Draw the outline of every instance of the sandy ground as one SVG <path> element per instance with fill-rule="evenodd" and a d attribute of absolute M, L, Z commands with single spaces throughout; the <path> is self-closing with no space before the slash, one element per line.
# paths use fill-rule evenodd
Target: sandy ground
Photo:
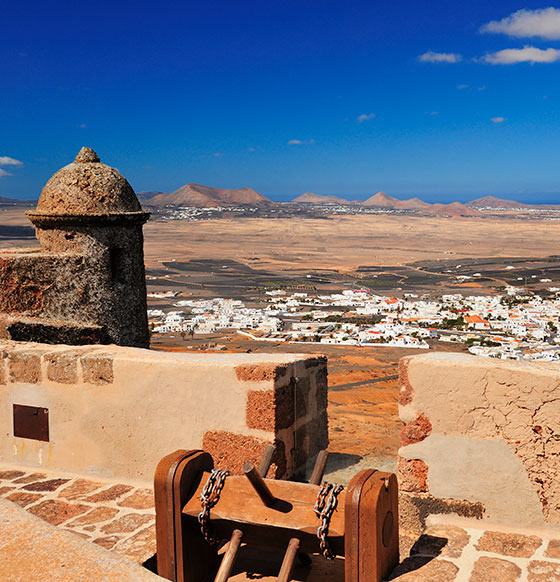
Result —
<path fill-rule="evenodd" d="M 426 218 L 397 215 L 332 216 L 327 219 L 248 219 L 203 221 L 186 223 L 182 221 L 150 222 L 145 227 L 146 261 L 149 266 L 156 266 L 162 258 L 199 259 L 260 259 L 250 264 L 254 267 L 320 268 L 352 270 L 361 265 L 400 265 L 418 260 L 459 257 L 526 256 L 546 256 L 557 252 L 557 225 L 555 221 L 481 218 Z"/>

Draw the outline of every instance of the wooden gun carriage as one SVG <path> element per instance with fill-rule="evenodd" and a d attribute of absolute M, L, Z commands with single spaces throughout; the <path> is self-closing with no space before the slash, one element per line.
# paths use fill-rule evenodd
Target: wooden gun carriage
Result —
<path fill-rule="evenodd" d="M 308 554 L 323 553 L 326 557 L 345 556 L 345 582 L 378 582 L 387 577 L 398 562 L 398 527 L 397 482 L 394 474 L 368 469 L 356 474 L 345 491 L 341 487 L 321 482 L 328 454 L 323 450 L 319 455 L 309 483 L 265 479 L 275 449 L 272 445 L 266 450 L 258 470 L 249 462 L 243 466 L 244 475 L 229 475 L 224 471 L 214 470 L 212 455 L 200 450 L 189 451 L 179 450 L 165 457 L 159 462 L 155 476 L 156 527 L 158 575 L 174 582 L 227 582 L 241 543 L 286 549 L 277 582 L 289 582 L 296 557 L 311 564 Z M 220 565 L 218 554 L 219 542 L 230 540 Z"/>

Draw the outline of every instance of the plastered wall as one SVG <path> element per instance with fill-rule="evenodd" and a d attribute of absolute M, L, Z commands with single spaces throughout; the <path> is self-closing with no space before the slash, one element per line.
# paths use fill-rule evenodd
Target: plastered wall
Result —
<path fill-rule="evenodd" d="M 7 342 L 0 345 L 0 463 L 51 469 L 104 477 L 150 481 L 158 460 L 173 450 L 203 448 L 213 454 L 218 467 L 238 471 L 245 460 L 258 461 L 267 444 L 276 443 L 277 451 L 269 476 L 287 477 L 303 467 L 328 441 L 326 407 L 327 380 L 325 359 L 289 354 L 180 354 L 111 346 L 81 347 Z M 49 442 L 13 436 L 13 404 L 48 408 Z"/>
<path fill-rule="evenodd" d="M 468 501 L 482 505 L 484 518 L 513 523 L 560 523 L 560 369 L 559 365 L 526 363 L 483 358 L 460 354 L 433 354 L 402 358 L 400 365 L 400 417 L 403 422 L 401 445 L 399 452 L 399 480 L 401 490 L 425 499 L 432 498 Z"/>

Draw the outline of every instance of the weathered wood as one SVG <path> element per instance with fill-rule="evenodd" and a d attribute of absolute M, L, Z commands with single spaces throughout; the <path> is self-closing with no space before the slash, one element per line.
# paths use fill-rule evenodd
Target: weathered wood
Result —
<path fill-rule="evenodd" d="M 156 469 L 154 479 L 154 492 L 156 515 L 156 536 L 158 573 L 163 578 L 176 582 L 176 560 L 173 485 L 173 481 L 178 464 L 182 461 L 195 453 L 195 451 L 178 450 L 160 459 Z"/>
<path fill-rule="evenodd" d="M 156 530 L 159 575 L 173 582 L 209 582 L 217 572 L 216 582 L 226 582 L 232 570 L 241 539 L 248 544 L 287 549 L 278 579 L 282 582 L 289 582 L 296 555 L 305 556 L 301 552 L 320 553 L 320 547 L 316 534 L 319 521 L 313 510 L 320 487 L 314 483 L 299 483 L 264 479 L 250 462 L 244 466 L 246 476 L 229 476 L 226 480 L 217 505 L 211 509 L 209 531 L 214 539 L 232 539 L 218 571 L 216 549 L 205 541 L 197 517 L 201 510 L 200 494 L 214 465 L 211 456 L 203 451 L 186 451 L 180 450 L 163 458 L 158 465 L 155 476 Z M 396 475 L 366 469 L 353 478 L 346 492 L 340 495 L 338 506 L 331 518 L 328 541 L 333 553 L 345 556 L 345 582 L 379 582 L 387 577 L 398 562 L 398 498 Z M 321 482 L 327 458 L 326 450 L 318 456 L 312 477 L 313 481 Z M 264 503 L 257 501 L 255 490 Z"/>
<path fill-rule="evenodd" d="M 296 538 L 291 538 L 286 551 L 277 580 L 277 582 L 289 582 L 292 578 L 292 573 L 294 565 L 295 559 L 298 553 L 300 545 L 300 540 Z"/>
<path fill-rule="evenodd" d="M 223 558 L 219 569 L 214 582 L 227 582 L 234 564 L 240 546 L 243 532 L 237 529 L 232 532 L 228 548 Z"/>
<path fill-rule="evenodd" d="M 243 465 L 242 470 L 245 475 L 251 484 L 264 505 L 271 508 L 276 502 L 276 498 L 273 496 L 264 479 L 255 468 L 253 463 L 248 462 Z"/>
<path fill-rule="evenodd" d="M 316 536 L 319 521 L 313 510 L 319 490 L 319 486 L 279 480 L 266 480 L 266 484 L 278 502 L 271 507 L 266 507 L 256 499 L 255 492 L 251 484 L 244 476 L 229 476 L 226 480 L 218 503 L 211 511 L 211 531 L 219 533 L 221 538 L 228 538 L 236 527 L 244 531 L 244 542 L 280 548 L 285 548 L 293 536 L 301 540 L 301 550 L 313 553 L 320 552 L 319 541 Z M 329 542 L 334 552 L 341 556 L 344 551 L 344 494 L 339 497 L 341 502 L 332 515 L 329 533 Z M 202 489 L 201 484 L 194 495 L 183 508 L 183 513 L 194 520 L 200 511 L 200 503 L 198 498 Z M 204 484 L 208 475 L 201 478 Z"/>
<path fill-rule="evenodd" d="M 318 454 L 311 477 L 308 483 L 315 485 L 320 485 L 325 471 L 328 459 L 329 453 L 325 450 L 321 450 Z"/>
<path fill-rule="evenodd" d="M 381 582 L 398 563 L 398 525 L 397 484 L 395 475 L 372 470 L 359 472 L 350 483 L 345 499 L 345 582 Z"/>
<path fill-rule="evenodd" d="M 202 582 L 207 565 L 215 563 L 215 551 L 207 544 L 194 524 L 185 519 L 181 511 L 182 507 L 190 498 L 200 483 L 200 479 L 204 472 L 212 469 L 213 465 L 212 456 L 202 451 L 192 451 L 178 450 L 162 459 L 157 466 L 154 479 L 154 487 L 156 514 L 156 536 L 158 572 L 160 576 L 174 582 Z"/>
<path fill-rule="evenodd" d="M 271 444 L 266 447 L 266 448 L 261 459 L 259 466 L 258 471 L 261 477 L 266 478 L 269 469 L 272 461 L 272 458 L 276 450 L 275 445 Z"/>
<path fill-rule="evenodd" d="M 177 468 L 174 481 L 174 501 L 175 523 L 179 524 L 175 533 L 175 542 L 177 550 L 177 582 L 207 582 L 216 571 L 218 559 L 217 550 L 208 543 L 201 534 L 199 522 L 185 519 L 182 513 L 182 508 L 192 497 L 199 486 L 203 486 L 201 479 L 205 473 L 213 469 L 213 460 L 211 455 L 203 451 L 196 451 L 196 453 L 183 461 Z"/>

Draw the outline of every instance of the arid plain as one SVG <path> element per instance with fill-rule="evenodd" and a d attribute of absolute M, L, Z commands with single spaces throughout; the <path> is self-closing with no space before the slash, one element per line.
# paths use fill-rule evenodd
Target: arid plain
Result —
<path fill-rule="evenodd" d="M 154 266 L 163 258 L 169 257 L 185 259 L 228 259 L 259 258 L 260 266 L 284 269 L 329 269 L 352 270 L 361 265 L 393 266 L 421 260 L 472 257 L 544 257 L 558 252 L 558 223 L 553 220 L 528 220 L 513 218 L 434 218 L 384 214 L 356 216 L 330 216 L 324 219 L 226 219 L 194 222 L 166 221 L 149 222 L 145 227 L 146 245 L 145 250 L 147 267 Z"/>

